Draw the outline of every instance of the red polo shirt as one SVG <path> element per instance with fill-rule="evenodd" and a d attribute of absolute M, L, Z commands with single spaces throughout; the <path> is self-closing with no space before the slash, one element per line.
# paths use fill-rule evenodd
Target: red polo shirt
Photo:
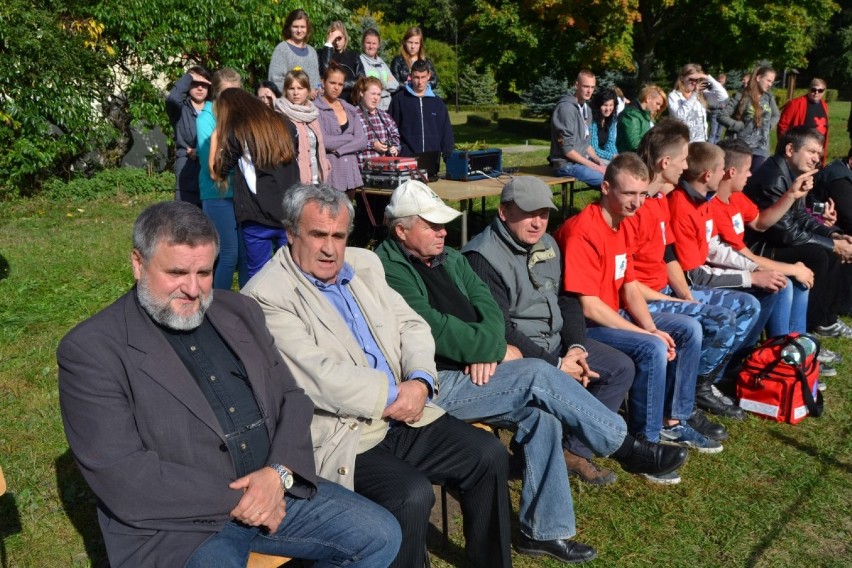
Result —
<path fill-rule="evenodd" d="M 600 204 L 594 203 L 589 205 L 579 214 L 564 223 L 554 235 L 563 255 L 564 260 L 563 287 L 566 291 L 586 296 L 597 296 L 615 311 L 621 306 L 620 291 L 624 284 L 635 280 L 632 264 L 629 255 L 623 228 L 614 231 L 603 218 Z"/>
<path fill-rule="evenodd" d="M 745 248 L 744 235 L 746 225 L 758 217 L 759 209 L 743 192 L 735 192 L 730 195 L 729 202 L 725 203 L 716 198 L 710 200 L 710 209 L 714 224 L 721 240 L 730 245 L 733 249 L 738 251 Z"/>
<path fill-rule="evenodd" d="M 646 198 L 643 204 L 633 217 L 625 219 L 622 224 L 626 233 L 627 243 L 633 258 L 633 267 L 637 280 L 654 290 L 659 291 L 666 287 L 668 283 L 667 269 L 664 258 L 666 246 L 673 242 L 672 232 L 668 229 L 670 222 L 670 214 L 668 202 L 665 195 L 661 192 L 654 197 Z"/>
<path fill-rule="evenodd" d="M 671 229 L 675 241 L 674 246 L 677 257 L 685 272 L 705 264 L 709 248 L 708 244 L 715 232 L 709 204 L 706 200 L 696 201 L 681 187 L 677 187 L 668 195 L 671 218 Z"/>

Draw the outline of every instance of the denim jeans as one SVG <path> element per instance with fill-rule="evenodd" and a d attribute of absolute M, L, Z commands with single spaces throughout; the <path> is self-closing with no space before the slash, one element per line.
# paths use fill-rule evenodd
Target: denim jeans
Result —
<path fill-rule="evenodd" d="M 587 328 L 587 336 L 625 353 L 633 359 L 636 371 L 628 402 L 628 431 L 653 442 L 658 442 L 664 418 L 686 420 L 692 414 L 702 337 L 700 324 L 693 318 L 676 314 L 656 313 L 651 315 L 657 327 L 671 335 L 676 344 L 677 356 L 672 362 L 667 361 L 667 347 L 659 337 L 632 331 L 596 326 Z"/>
<path fill-rule="evenodd" d="M 214 288 L 231 290 L 234 272 L 239 271 L 239 284 L 241 288 L 248 280 L 246 267 L 244 246 L 239 234 L 232 198 L 203 199 L 202 204 L 203 211 L 213 222 L 217 230 L 220 242 L 219 253 L 214 269 Z"/>
<path fill-rule="evenodd" d="M 767 321 L 766 328 L 768 336 L 773 337 L 788 334 L 792 332 L 805 333 L 807 329 L 807 316 L 809 289 L 794 280 L 788 278 L 786 288 L 776 293 L 778 300 Z"/>
<path fill-rule="evenodd" d="M 401 533 L 398 523 L 389 512 L 365 498 L 332 482 L 319 481 L 316 496 L 309 499 L 301 499 L 285 496 L 287 514 L 274 534 L 233 521 L 225 525 L 222 530 L 203 543 L 186 564 L 186 568 L 245 568 L 250 551 L 316 561 L 314 567 L 339 567 L 386 568 L 393 560 L 401 543 Z"/>
<path fill-rule="evenodd" d="M 488 383 L 480 386 L 473 383 L 469 376 L 459 371 L 439 371 L 440 389 L 433 402 L 461 420 L 479 420 L 491 424 L 516 427 L 515 440 L 524 446 L 525 469 L 519 515 L 521 529 L 528 537 L 538 540 L 569 538 L 575 534 L 573 505 L 562 448 L 562 430 L 569 430 L 597 454 L 606 456 L 618 449 L 625 439 L 627 429 L 622 418 L 605 407 L 575 380 L 555 367 L 540 359 L 521 359 L 500 364 Z"/>
<path fill-rule="evenodd" d="M 557 176 L 562 177 L 573 177 L 580 181 L 585 183 L 590 186 L 599 187 L 603 181 L 603 174 L 596 170 L 588 167 L 584 165 L 571 162 L 569 162 L 557 169 Z"/>
<path fill-rule="evenodd" d="M 734 290 L 699 287 L 693 287 L 692 292 L 696 302 L 685 302 L 657 300 L 648 302 L 649 310 L 653 313 L 666 313 L 686 315 L 695 318 L 701 324 L 703 336 L 698 375 L 703 376 L 711 375 L 720 376 L 723 370 L 720 366 L 725 362 L 730 354 L 739 350 L 744 343 L 751 335 L 760 312 L 760 305 L 754 297 L 746 293 Z M 661 293 L 673 295 L 671 288 L 666 287 Z"/>
<path fill-rule="evenodd" d="M 287 235 L 285 229 L 266 225 L 251 221 L 241 223 L 240 230 L 246 253 L 247 277 L 251 278 L 270 260 L 277 249 L 287 244 Z"/>

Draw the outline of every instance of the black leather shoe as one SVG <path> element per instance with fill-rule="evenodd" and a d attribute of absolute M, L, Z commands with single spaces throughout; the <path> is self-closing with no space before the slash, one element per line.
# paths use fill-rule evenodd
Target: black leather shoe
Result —
<path fill-rule="evenodd" d="M 725 440 L 729 437 L 726 429 L 723 425 L 712 422 L 705 416 L 704 412 L 697 408 L 695 408 L 687 423 L 695 430 L 706 437 L 717 441 L 721 441 Z"/>
<path fill-rule="evenodd" d="M 704 410 L 713 414 L 739 420 L 744 420 L 746 416 L 745 412 L 738 406 L 729 403 L 714 392 L 712 386 L 709 382 L 701 382 L 696 385 L 695 400 L 695 405 Z"/>
<path fill-rule="evenodd" d="M 631 473 L 658 475 L 672 472 L 679 468 L 686 460 L 688 453 L 685 447 L 659 444 L 637 439 L 635 438 L 631 452 L 624 458 L 616 458 L 624 470 Z"/>
<path fill-rule="evenodd" d="M 543 541 L 534 540 L 527 537 L 521 532 L 517 542 L 516 549 L 522 554 L 532 556 L 549 556 L 566 563 L 581 563 L 593 560 L 596 556 L 596 552 L 594 548 L 572 540 L 566 539 L 558 539 Z"/>

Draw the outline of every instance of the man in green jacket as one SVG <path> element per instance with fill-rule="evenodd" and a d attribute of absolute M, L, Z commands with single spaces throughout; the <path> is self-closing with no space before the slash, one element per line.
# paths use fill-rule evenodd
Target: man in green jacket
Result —
<path fill-rule="evenodd" d="M 517 547 L 522 554 L 545 555 L 567 562 L 583 562 L 596 557 L 594 548 L 569 539 L 576 533 L 571 496 L 562 450 L 562 429 L 568 429 L 598 455 L 609 455 L 619 461 L 624 469 L 631 472 L 672 471 L 686 459 L 684 450 L 640 441 L 627 434 L 625 422 L 586 391 L 578 381 L 541 359 L 524 359 L 517 348 L 506 343 L 504 318 L 487 285 L 476 275 L 460 252 L 444 248 L 445 224 L 457 218 L 460 213 L 446 206 L 429 187 L 417 181 L 408 181 L 396 189 L 386 210 L 390 237 L 377 248 L 388 282 L 429 325 L 436 344 L 436 362 L 440 386 L 433 402 L 462 420 L 475 420 L 516 429 L 515 441 L 524 445 L 525 475 L 519 510 L 521 533 Z"/>
<path fill-rule="evenodd" d="M 618 117 L 616 146 L 619 153 L 631 151 L 635 152 L 638 148 L 641 140 L 645 134 L 653 125 L 653 118 L 659 115 L 666 108 L 666 97 L 662 90 L 655 85 L 648 85 L 640 91 L 638 99 L 627 106 Z"/>

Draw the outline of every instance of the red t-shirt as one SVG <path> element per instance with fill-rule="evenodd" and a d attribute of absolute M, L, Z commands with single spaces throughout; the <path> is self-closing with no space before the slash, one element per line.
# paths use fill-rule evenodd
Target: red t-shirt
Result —
<path fill-rule="evenodd" d="M 733 249 L 738 251 L 745 248 L 744 235 L 746 225 L 758 217 L 759 209 L 743 192 L 735 192 L 730 195 L 729 203 L 725 203 L 717 198 L 710 199 L 710 208 L 715 227 L 721 240 L 730 245 Z"/>
<path fill-rule="evenodd" d="M 654 197 L 646 198 L 643 204 L 633 217 L 625 219 L 622 224 L 626 234 L 627 243 L 633 258 L 633 267 L 637 280 L 643 283 L 653 290 L 659 291 L 666 287 L 668 280 L 666 264 L 664 259 L 666 246 L 673 242 L 672 232 L 668 229 L 670 222 L 670 215 L 668 203 L 665 195 L 661 192 Z"/>
<path fill-rule="evenodd" d="M 623 228 L 613 230 L 602 216 L 601 208 L 598 203 L 593 203 L 584 208 L 582 212 L 564 223 L 556 232 L 554 236 L 562 252 L 564 261 L 563 287 L 566 291 L 582 295 L 598 297 L 617 312 L 620 306 L 620 290 L 624 284 L 635 280 Z"/>
<path fill-rule="evenodd" d="M 709 204 L 706 200 L 696 203 L 680 186 L 668 195 L 671 218 L 671 230 L 675 241 L 674 246 L 677 257 L 684 271 L 689 271 L 705 264 L 709 248 L 708 244 L 715 232 Z"/>

